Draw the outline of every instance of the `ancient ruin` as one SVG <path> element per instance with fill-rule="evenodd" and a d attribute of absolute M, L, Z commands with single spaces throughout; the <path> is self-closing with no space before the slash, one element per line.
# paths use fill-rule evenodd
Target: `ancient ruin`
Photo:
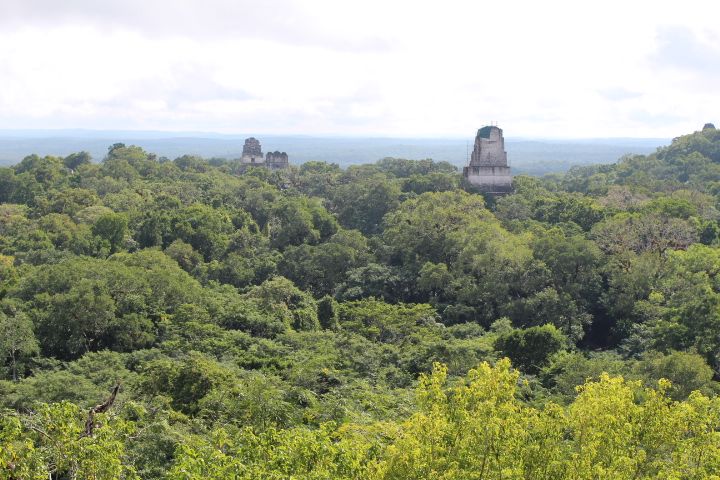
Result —
<path fill-rule="evenodd" d="M 507 161 L 507 154 L 504 149 L 503 130 L 496 126 L 485 126 L 478 130 L 475 140 L 474 147 L 469 164 L 463 170 L 463 175 L 469 183 L 479 188 L 482 192 L 499 194 L 511 192 L 512 188 L 512 176 Z"/>
<path fill-rule="evenodd" d="M 268 152 L 264 158 L 260 142 L 254 137 L 246 138 L 243 148 L 241 159 L 241 163 L 249 165 L 265 166 L 266 168 L 277 169 L 287 168 L 289 164 L 288 156 L 286 152 L 281 152 L 277 151 L 273 152 Z"/>
<path fill-rule="evenodd" d="M 276 169 L 279 168 L 286 168 L 289 164 L 288 156 L 286 152 L 274 151 L 276 152 L 269 152 L 267 153 L 265 162 L 268 167 Z"/>
<path fill-rule="evenodd" d="M 244 144 L 243 149 L 241 160 L 242 163 L 263 163 L 264 160 L 260 143 L 255 137 L 251 137 L 246 139 Z"/>

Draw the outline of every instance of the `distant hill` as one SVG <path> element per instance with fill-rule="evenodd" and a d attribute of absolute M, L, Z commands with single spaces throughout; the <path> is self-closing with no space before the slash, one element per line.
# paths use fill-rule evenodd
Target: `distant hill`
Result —
<path fill-rule="evenodd" d="M 90 152 L 95 160 L 103 159 L 109 145 L 120 142 L 142 146 L 145 150 L 173 159 L 185 154 L 190 154 L 205 157 L 240 158 L 244 139 L 251 134 L 231 135 L 197 132 L 111 131 L 71 130 L 0 130 L 0 165 L 15 164 L 28 154 L 65 156 L 83 150 Z M 430 158 L 440 161 L 447 161 L 460 167 L 466 163 L 468 144 L 466 139 L 378 138 L 341 137 L 279 136 L 255 134 L 263 144 L 264 151 L 277 150 L 289 153 L 291 163 L 297 164 L 312 160 L 336 163 L 341 166 L 374 162 L 385 157 L 416 159 Z M 669 139 L 624 138 L 616 139 L 584 139 L 580 140 L 507 138 L 505 145 L 514 173 L 540 174 L 565 171 L 572 166 L 614 162 L 626 154 L 648 154 L 669 143 Z"/>

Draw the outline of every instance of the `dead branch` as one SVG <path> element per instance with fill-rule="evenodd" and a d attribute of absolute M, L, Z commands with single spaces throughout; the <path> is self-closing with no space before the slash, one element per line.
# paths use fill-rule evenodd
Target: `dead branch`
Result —
<path fill-rule="evenodd" d="M 84 436 L 91 436 L 95 427 L 95 423 L 94 419 L 96 413 L 104 413 L 110 409 L 114 402 L 120 387 L 120 383 L 117 383 L 113 389 L 111 394 L 106 401 L 101 404 L 97 405 L 89 410 L 88 417 L 86 421 L 85 426 Z"/>

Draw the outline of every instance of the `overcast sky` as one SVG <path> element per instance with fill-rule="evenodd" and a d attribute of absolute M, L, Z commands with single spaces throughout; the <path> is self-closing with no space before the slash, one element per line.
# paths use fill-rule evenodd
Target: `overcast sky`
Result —
<path fill-rule="evenodd" d="M 512 137 L 671 137 L 697 130 L 706 122 L 720 122 L 720 1 L 504 1 L 302 0 L 0 0 L 0 128 L 69 128 L 173 130 L 271 134 L 421 136 L 472 136 L 477 128 L 494 120 Z"/>

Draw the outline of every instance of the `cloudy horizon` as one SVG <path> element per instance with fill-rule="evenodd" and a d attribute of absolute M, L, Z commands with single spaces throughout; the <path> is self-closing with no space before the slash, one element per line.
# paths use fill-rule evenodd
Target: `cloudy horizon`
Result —
<path fill-rule="evenodd" d="M 591 5 L 578 2 L 476 2 L 380 1 L 346 2 L 285 0 L 258 2 L 221 0 L 187 1 L 0 0 L 0 129 L 79 129 L 184 131 L 235 134 L 247 132 L 270 135 L 422 137 L 461 137 L 490 122 L 498 122 L 508 136 L 534 138 L 671 137 L 699 129 L 705 123 L 720 120 L 720 38 L 720 28 L 714 18 L 720 7 L 664 2 L 607 2 Z"/>

